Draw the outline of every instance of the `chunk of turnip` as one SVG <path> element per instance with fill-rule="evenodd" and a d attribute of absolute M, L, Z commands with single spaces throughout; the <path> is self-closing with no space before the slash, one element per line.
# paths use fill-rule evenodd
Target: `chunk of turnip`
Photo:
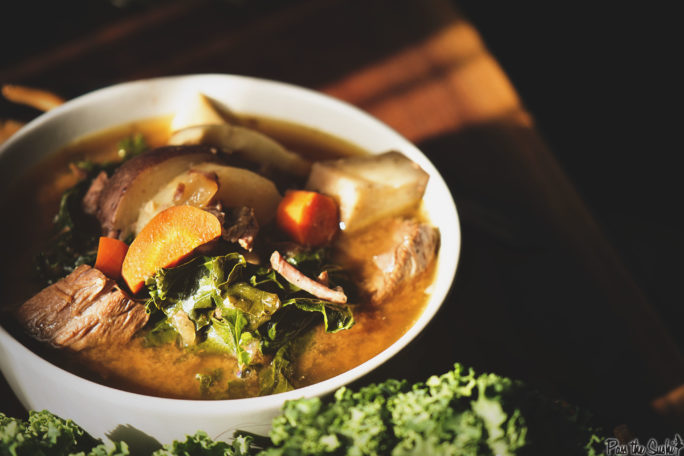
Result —
<path fill-rule="evenodd" d="M 384 217 L 404 212 L 418 205 L 422 199 L 429 176 L 422 168 L 399 152 L 391 151 L 378 155 L 358 156 L 329 161 L 314 163 L 306 187 L 334 198 L 340 207 L 340 216 L 341 228 L 347 232 L 352 232 L 362 228 Z"/>

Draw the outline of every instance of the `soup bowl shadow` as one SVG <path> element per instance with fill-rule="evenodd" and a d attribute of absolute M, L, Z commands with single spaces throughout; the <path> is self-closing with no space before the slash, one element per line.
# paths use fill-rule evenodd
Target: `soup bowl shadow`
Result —
<path fill-rule="evenodd" d="M 174 113 L 186 92 L 199 91 L 226 108 L 238 113 L 279 119 L 313 128 L 346 140 L 373 154 L 396 149 L 417 163 L 430 175 L 423 202 L 424 209 L 431 222 L 442 232 L 436 272 L 429 299 L 422 314 L 401 337 L 379 354 L 354 368 L 327 380 L 288 392 L 254 398 L 210 401 L 170 399 L 143 395 L 115 389 L 82 378 L 58 367 L 36 354 L 0 325 L 0 369 L 13 391 L 27 410 L 48 410 L 61 417 L 73 420 L 96 438 L 117 438 L 122 428 L 132 429 L 149 440 L 166 444 L 202 429 L 213 439 L 229 440 L 237 429 L 264 435 L 285 401 L 305 397 L 323 396 L 368 374 L 394 356 L 420 333 L 435 315 L 445 299 L 455 277 L 461 242 L 459 222 L 455 204 L 446 184 L 431 162 L 412 144 L 386 125 L 351 105 L 307 89 L 273 81 L 230 75 L 207 74 L 169 77 L 129 82 L 98 90 L 75 99 L 41 116 L 27 125 L 0 148 L 0 181 L 5 190 L 33 164 L 81 136 L 134 121 Z"/>

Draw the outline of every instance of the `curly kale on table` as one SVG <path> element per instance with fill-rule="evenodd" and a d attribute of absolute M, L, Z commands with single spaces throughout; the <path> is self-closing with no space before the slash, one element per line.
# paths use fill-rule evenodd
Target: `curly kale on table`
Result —
<path fill-rule="evenodd" d="M 481 456 L 581 455 L 596 456 L 604 453 L 603 432 L 592 425 L 589 414 L 562 402 L 550 399 L 527 387 L 523 383 L 492 374 L 479 374 L 456 363 L 453 370 L 411 386 L 406 381 L 389 380 L 353 391 L 347 388 L 340 388 L 328 402 L 317 398 L 295 400 L 286 403 L 280 415 L 274 420 L 270 438 L 240 433 L 231 444 L 212 441 L 205 433 L 199 432 L 182 442 L 175 442 L 157 451 L 153 456 L 190 455 L 232 456 L 361 455 L 446 455 Z M 118 443 L 116 447 L 106 447 L 91 438 L 71 422 L 61 420 L 45 412 L 31 414 L 28 424 L 0 415 L 0 455 L 48 454 L 119 455 L 129 454 L 125 443 Z"/>
<path fill-rule="evenodd" d="M 550 400 L 516 381 L 492 374 L 475 375 L 474 371 L 457 364 L 453 370 L 441 376 L 430 377 L 426 382 L 410 386 L 405 382 L 392 380 L 362 388 L 357 393 L 345 388 L 336 391 L 333 401 L 325 403 L 319 399 L 303 399 L 286 403 L 281 415 L 274 420 L 270 436 L 273 446 L 262 453 L 267 456 L 286 455 L 447 455 L 500 456 L 549 454 L 560 455 L 602 455 L 603 444 L 598 431 L 590 424 L 588 415 L 561 402 Z"/>
<path fill-rule="evenodd" d="M 23 456 L 60 455 L 89 456 L 128 456 L 129 452 L 126 443 L 120 442 L 105 444 L 89 435 L 79 426 L 70 420 L 64 420 L 46 411 L 36 412 L 31 411 L 27 420 L 23 421 L 8 417 L 0 412 L 0 455 Z"/>

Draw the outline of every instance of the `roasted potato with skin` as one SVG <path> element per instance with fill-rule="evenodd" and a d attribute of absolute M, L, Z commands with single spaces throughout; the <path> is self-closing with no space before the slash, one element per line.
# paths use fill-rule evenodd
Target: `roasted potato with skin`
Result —
<path fill-rule="evenodd" d="M 207 146 L 187 146 L 183 147 L 167 146 L 146 152 L 125 162 L 108 180 L 99 196 L 96 215 L 101 224 L 104 234 L 124 240 L 132 233 L 135 223 L 138 219 L 140 210 L 146 202 L 153 198 L 159 190 L 176 176 L 196 164 L 217 159 L 214 149 Z"/>

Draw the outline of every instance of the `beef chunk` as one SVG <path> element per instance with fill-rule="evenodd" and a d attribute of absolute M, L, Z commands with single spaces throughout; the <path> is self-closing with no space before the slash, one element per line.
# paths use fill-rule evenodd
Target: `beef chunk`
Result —
<path fill-rule="evenodd" d="M 92 182 L 88 190 L 84 196 L 82 205 L 84 212 L 91 215 L 95 215 L 97 213 L 99 206 L 99 198 L 108 182 L 109 179 L 105 171 L 101 171 Z"/>
<path fill-rule="evenodd" d="M 100 344 L 125 343 L 141 328 L 147 323 L 148 315 L 143 306 L 129 298 L 126 293 L 119 288 L 114 280 L 108 278 L 102 272 L 87 265 L 81 265 L 65 278 L 49 286 L 27 301 L 18 310 L 17 315 L 19 320 L 33 337 L 56 347 L 67 347 L 76 351 Z"/>
<path fill-rule="evenodd" d="M 366 285 L 374 302 L 380 302 L 390 295 L 404 283 L 425 271 L 434 259 L 439 241 L 439 231 L 431 225 L 412 219 L 396 218 L 390 224 L 387 232 L 391 245 L 388 249 L 373 257 L 376 268 Z"/>

